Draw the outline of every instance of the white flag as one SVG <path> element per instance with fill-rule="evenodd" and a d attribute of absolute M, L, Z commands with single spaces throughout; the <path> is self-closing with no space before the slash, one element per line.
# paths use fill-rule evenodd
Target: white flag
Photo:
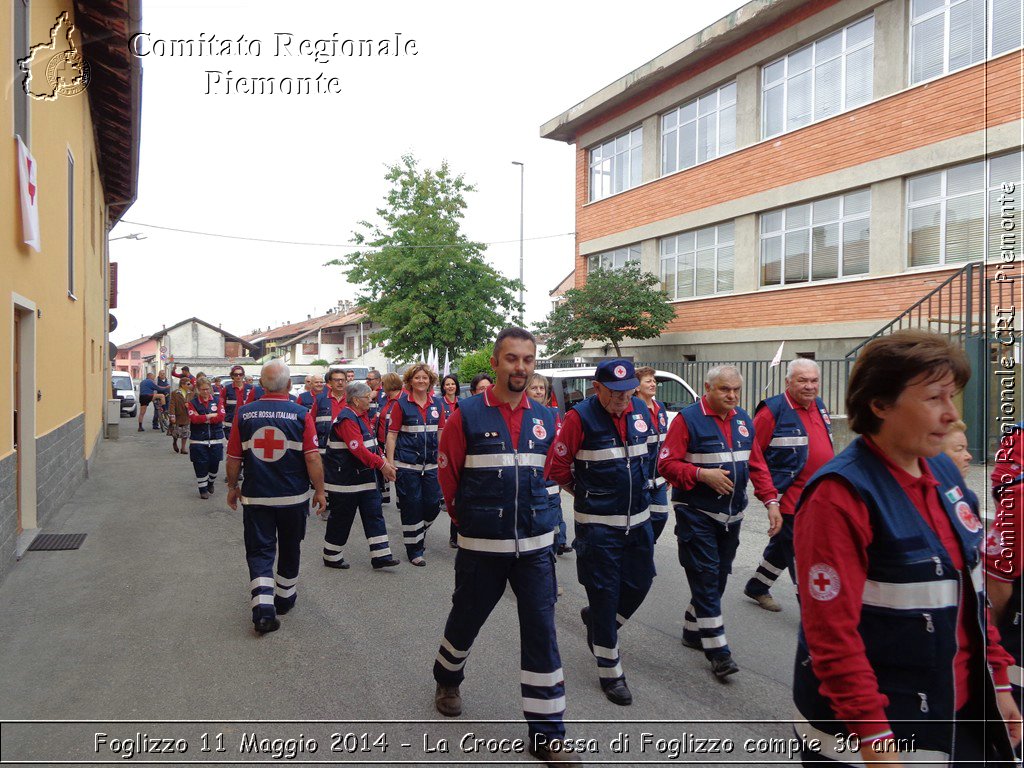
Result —
<path fill-rule="evenodd" d="M 450 365 L 449 352 L 450 351 L 446 350 L 446 354 L 444 367 L 443 376 L 448 376 L 450 373 Z"/>
<path fill-rule="evenodd" d="M 784 344 L 784 340 L 780 345 L 768 368 L 774 367 L 780 364 L 782 357 Z"/>
<path fill-rule="evenodd" d="M 38 203 L 37 170 L 36 161 L 22 141 L 20 136 L 16 136 L 18 145 L 19 181 L 19 186 L 23 235 L 24 242 L 38 252 L 40 251 L 39 208 Z"/>

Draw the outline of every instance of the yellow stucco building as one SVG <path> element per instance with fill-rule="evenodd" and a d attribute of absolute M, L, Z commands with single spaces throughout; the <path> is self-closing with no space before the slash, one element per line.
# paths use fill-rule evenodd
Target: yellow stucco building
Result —
<path fill-rule="evenodd" d="M 109 230 L 136 199 L 140 118 L 141 70 L 128 53 L 128 40 L 141 23 L 140 0 L 1 0 L 0 11 L 0 59 L 8 67 L 0 104 L 0 143 L 6 135 L 6 150 L 0 153 L 0 359 L 0 577 L 6 576 L 35 531 L 41 529 L 86 476 L 103 433 L 105 402 L 110 396 L 109 326 L 110 282 L 107 242 Z M 32 208 L 37 219 L 38 248 L 25 243 L 32 238 Z"/>

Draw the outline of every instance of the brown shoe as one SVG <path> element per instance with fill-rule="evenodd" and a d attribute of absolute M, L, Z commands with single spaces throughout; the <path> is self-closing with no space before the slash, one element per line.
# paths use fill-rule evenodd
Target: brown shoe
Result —
<path fill-rule="evenodd" d="M 761 608 L 771 612 L 781 612 L 783 607 L 768 593 L 757 595 L 744 590 L 744 595 L 756 602 Z"/>
<path fill-rule="evenodd" d="M 454 717 L 462 714 L 462 701 L 460 693 L 459 686 L 446 686 L 438 683 L 436 688 L 435 697 L 435 706 L 438 712 L 447 717 Z"/>
<path fill-rule="evenodd" d="M 557 738 L 547 739 L 538 734 L 531 738 L 529 751 L 532 756 L 549 766 L 556 768 L 577 768 L 583 765 L 573 751 L 566 751 L 563 740 Z"/>

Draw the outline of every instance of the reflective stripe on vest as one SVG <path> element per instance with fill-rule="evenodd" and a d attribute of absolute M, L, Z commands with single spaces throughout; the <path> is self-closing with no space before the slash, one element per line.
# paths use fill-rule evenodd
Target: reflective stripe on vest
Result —
<path fill-rule="evenodd" d="M 376 482 L 367 483 L 352 485 L 341 485 L 325 483 L 325 490 L 330 492 L 339 493 L 357 493 L 367 491 L 377 491 L 377 486 Z"/>
<path fill-rule="evenodd" d="M 304 493 L 292 496 L 276 497 L 252 497 L 242 496 L 241 501 L 245 504 L 268 506 L 286 506 L 295 505 L 309 500 L 313 494 L 312 488 Z"/>
<path fill-rule="evenodd" d="M 714 465 L 726 463 L 749 461 L 751 451 L 729 451 L 717 453 L 686 453 L 683 459 L 687 462 L 700 465 Z"/>
<path fill-rule="evenodd" d="M 337 450 L 349 450 L 348 444 L 343 441 L 328 440 L 327 447 Z M 363 444 L 365 448 L 370 449 L 377 448 L 378 444 L 376 439 L 364 439 Z"/>
<path fill-rule="evenodd" d="M 574 512 L 574 519 L 576 523 L 585 524 L 599 524 L 619 528 L 634 527 L 643 523 L 649 519 L 650 515 L 649 509 L 645 509 L 637 514 L 629 516 L 628 520 L 626 515 L 594 515 L 578 512 Z"/>
<path fill-rule="evenodd" d="M 394 461 L 394 466 L 398 468 L 416 471 L 425 471 L 436 470 L 439 466 L 436 464 L 412 464 L 399 461 Z"/>
<path fill-rule="evenodd" d="M 576 459 L 583 461 L 606 461 L 648 455 L 647 443 L 637 443 L 625 447 L 619 446 L 605 449 L 593 450 L 579 450 L 576 454 Z"/>
<path fill-rule="evenodd" d="M 303 443 L 295 441 L 285 440 L 284 443 L 284 448 L 292 450 L 303 451 Z M 252 439 L 242 441 L 241 446 L 243 450 L 251 450 L 253 447 L 254 440 Z"/>
<path fill-rule="evenodd" d="M 810 444 L 808 436 L 797 436 L 795 437 L 780 437 L 772 439 L 769 444 L 770 447 L 781 447 L 802 446 Z"/>
<path fill-rule="evenodd" d="M 896 609 L 938 609 L 958 606 L 958 580 L 906 583 L 881 582 L 868 579 L 864 582 L 863 603 L 872 606 Z"/>
<path fill-rule="evenodd" d="M 438 425 L 403 425 L 400 427 L 400 431 L 410 433 L 438 432 Z"/>
<path fill-rule="evenodd" d="M 460 548 L 480 552 L 510 554 L 518 552 L 522 554 L 544 549 L 552 546 L 554 542 L 554 530 L 549 532 L 528 538 L 512 539 L 497 539 L 475 538 L 458 535 L 458 543 Z"/>
<path fill-rule="evenodd" d="M 517 465 L 544 468 L 546 456 L 541 454 L 519 453 L 517 462 L 516 458 L 517 454 L 505 453 L 503 454 L 479 454 L 466 456 L 464 467 L 473 469 L 513 467 Z"/>

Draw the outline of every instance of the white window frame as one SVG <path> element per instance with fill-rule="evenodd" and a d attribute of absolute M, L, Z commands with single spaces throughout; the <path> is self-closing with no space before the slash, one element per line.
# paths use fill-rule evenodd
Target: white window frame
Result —
<path fill-rule="evenodd" d="M 981 257 L 986 261 L 999 256 L 989 252 L 991 219 L 993 214 L 990 204 L 992 193 L 999 191 L 1004 180 L 993 181 L 991 177 L 991 165 L 993 159 L 1004 157 L 1011 152 L 998 155 L 979 161 L 984 163 L 984 186 L 952 195 L 948 194 L 948 172 L 978 162 L 977 160 L 933 170 L 907 177 L 904 184 L 905 196 L 905 236 L 906 240 L 905 263 L 907 269 L 933 269 L 949 265 L 962 265 L 971 261 L 972 257 L 951 261 L 947 260 L 947 218 L 949 201 L 981 193 L 984 198 Z M 911 264 L 911 244 L 912 240 L 911 217 L 911 210 L 936 204 L 940 204 L 939 249 L 939 261 L 931 264 Z M 937 173 L 940 174 L 940 191 L 938 196 L 911 202 L 910 197 L 910 185 L 912 181 Z M 1010 180 L 1015 186 L 1014 195 L 1019 196 L 1024 185 L 1024 179 Z"/>
<path fill-rule="evenodd" d="M 641 259 L 641 245 L 635 244 L 616 249 L 587 255 L 587 273 L 590 274 L 600 268 L 610 271 L 616 271 L 622 269 L 627 263 L 634 262 L 639 263 Z M 595 267 L 595 262 L 599 265 Z"/>
<path fill-rule="evenodd" d="M 764 289 L 784 287 L 788 285 L 807 285 L 863 277 L 870 275 L 870 239 L 871 193 L 870 186 L 846 191 L 840 194 L 766 211 L 759 215 L 758 230 L 758 272 L 759 288 Z M 837 276 L 814 278 L 814 244 L 813 231 L 816 227 L 839 224 Z M 850 275 L 844 274 L 845 252 L 845 231 L 847 224 L 868 221 L 868 270 Z M 786 283 L 785 235 L 806 230 L 808 234 L 807 279 L 792 283 Z M 765 245 L 767 240 L 776 237 L 782 238 L 782 247 L 779 276 L 779 282 L 764 283 Z M 827 220 L 814 222 L 814 206 L 831 202 L 839 200 L 839 216 Z M 865 211 L 852 214 L 846 213 L 846 199 L 849 195 L 868 192 L 868 205 Z M 809 205 L 806 225 L 787 227 L 787 220 L 790 210 Z M 782 213 L 781 228 L 765 231 L 764 226 L 765 217 L 777 213 Z"/>
<path fill-rule="evenodd" d="M 636 126 L 587 150 L 588 166 L 588 202 L 595 202 L 631 189 L 642 183 L 643 130 L 641 126 Z M 625 184 L 621 189 L 614 188 L 617 169 L 623 163 L 625 167 L 622 174 Z M 594 183 L 598 175 L 608 178 L 608 190 L 605 192 L 604 186 Z M 616 143 L 625 138 L 627 145 L 623 151 L 616 151 Z M 635 170 L 633 158 L 635 149 L 637 158 Z M 608 163 L 607 169 L 599 169 L 604 163 Z M 600 157 L 595 160 L 595 155 L 599 151 Z M 637 177 L 634 181 L 634 172 Z"/>
<path fill-rule="evenodd" d="M 852 105 L 848 103 L 846 84 L 847 62 L 850 55 L 874 44 L 874 27 L 870 38 L 847 47 L 847 35 L 850 28 L 869 19 L 873 19 L 873 12 L 851 22 L 842 28 L 821 36 L 812 42 L 764 64 L 761 68 L 760 97 L 761 114 L 760 127 L 761 139 L 765 140 L 797 130 L 822 120 L 830 119 L 843 113 L 870 103 L 874 98 L 872 82 L 869 96 L 865 101 Z M 791 128 L 787 127 L 790 100 L 788 83 L 791 78 L 789 71 L 789 64 L 791 57 L 808 49 L 812 49 L 810 69 L 811 75 L 811 90 L 810 95 L 811 119 L 802 125 Z M 817 66 L 836 58 L 840 59 L 841 103 L 839 111 L 833 114 L 817 118 L 814 114 L 817 79 L 815 72 Z M 782 129 L 774 133 L 768 133 L 766 101 L 769 89 L 781 86 L 783 94 Z M 837 31 L 842 33 L 842 44 L 838 55 L 820 61 L 816 61 L 816 47 L 821 41 L 832 36 Z M 774 81 L 771 87 L 766 87 L 765 74 L 768 68 L 783 62 L 783 73 L 781 81 Z M 869 76 L 873 79 L 873 67 Z"/>
<path fill-rule="evenodd" d="M 914 18 L 914 0 L 908 0 L 907 51 L 907 78 L 910 86 L 914 86 L 932 81 L 1011 52 L 1020 46 L 995 54 L 992 49 L 993 43 L 993 21 L 992 0 L 985 0 L 985 55 L 980 59 L 951 70 L 949 61 L 950 43 L 950 9 L 971 0 L 943 0 L 943 5 Z M 943 34 L 943 67 L 940 73 L 914 81 L 914 30 L 916 26 L 939 15 L 944 15 Z"/>
<path fill-rule="evenodd" d="M 660 115 L 661 156 L 659 160 L 660 170 L 662 176 L 688 169 L 717 158 L 736 150 L 736 128 L 737 84 L 734 80 L 699 95 Z M 714 149 L 712 155 L 703 161 L 697 158 L 700 142 L 700 119 L 714 114 Z M 694 164 L 684 166 L 680 164 L 680 141 L 683 125 L 691 123 L 695 124 Z M 733 107 L 733 146 L 723 149 L 721 144 L 722 126 L 722 110 Z M 675 167 L 666 168 L 665 147 L 670 134 L 674 134 L 671 139 L 675 144 Z M 711 111 L 704 115 L 699 114 L 699 102 L 712 95 L 716 96 L 716 105 Z M 692 119 L 683 121 L 683 112 L 690 106 L 694 107 L 694 115 Z M 723 102 L 723 92 L 732 87 L 731 101 Z M 673 114 L 677 120 L 671 129 L 666 129 L 666 122 Z"/>
<path fill-rule="evenodd" d="M 689 230 L 659 239 L 660 273 L 662 286 L 668 295 L 669 301 L 704 298 L 714 296 L 730 294 L 735 291 L 736 258 L 735 243 L 735 221 L 727 221 L 694 230 Z M 690 234 L 694 236 L 692 294 L 680 296 L 678 281 L 678 262 L 680 254 L 679 238 Z M 697 280 L 697 253 L 701 250 L 714 250 L 714 276 L 713 280 L 714 290 L 709 293 L 698 293 Z M 733 250 L 733 285 L 727 289 L 720 289 L 720 261 L 721 251 L 730 246 Z M 710 231 L 714 233 L 714 244 L 709 248 L 697 248 L 697 242 L 700 234 Z M 665 286 L 666 264 L 672 264 L 671 273 L 674 279 L 674 289 L 670 294 Z M 731 239 L 725 236 L 728 229 L 732 230 Z M 665 253 L 670 246 L 671 252 Z M 690 252 L 683 250 L 683 255 Z"/>

